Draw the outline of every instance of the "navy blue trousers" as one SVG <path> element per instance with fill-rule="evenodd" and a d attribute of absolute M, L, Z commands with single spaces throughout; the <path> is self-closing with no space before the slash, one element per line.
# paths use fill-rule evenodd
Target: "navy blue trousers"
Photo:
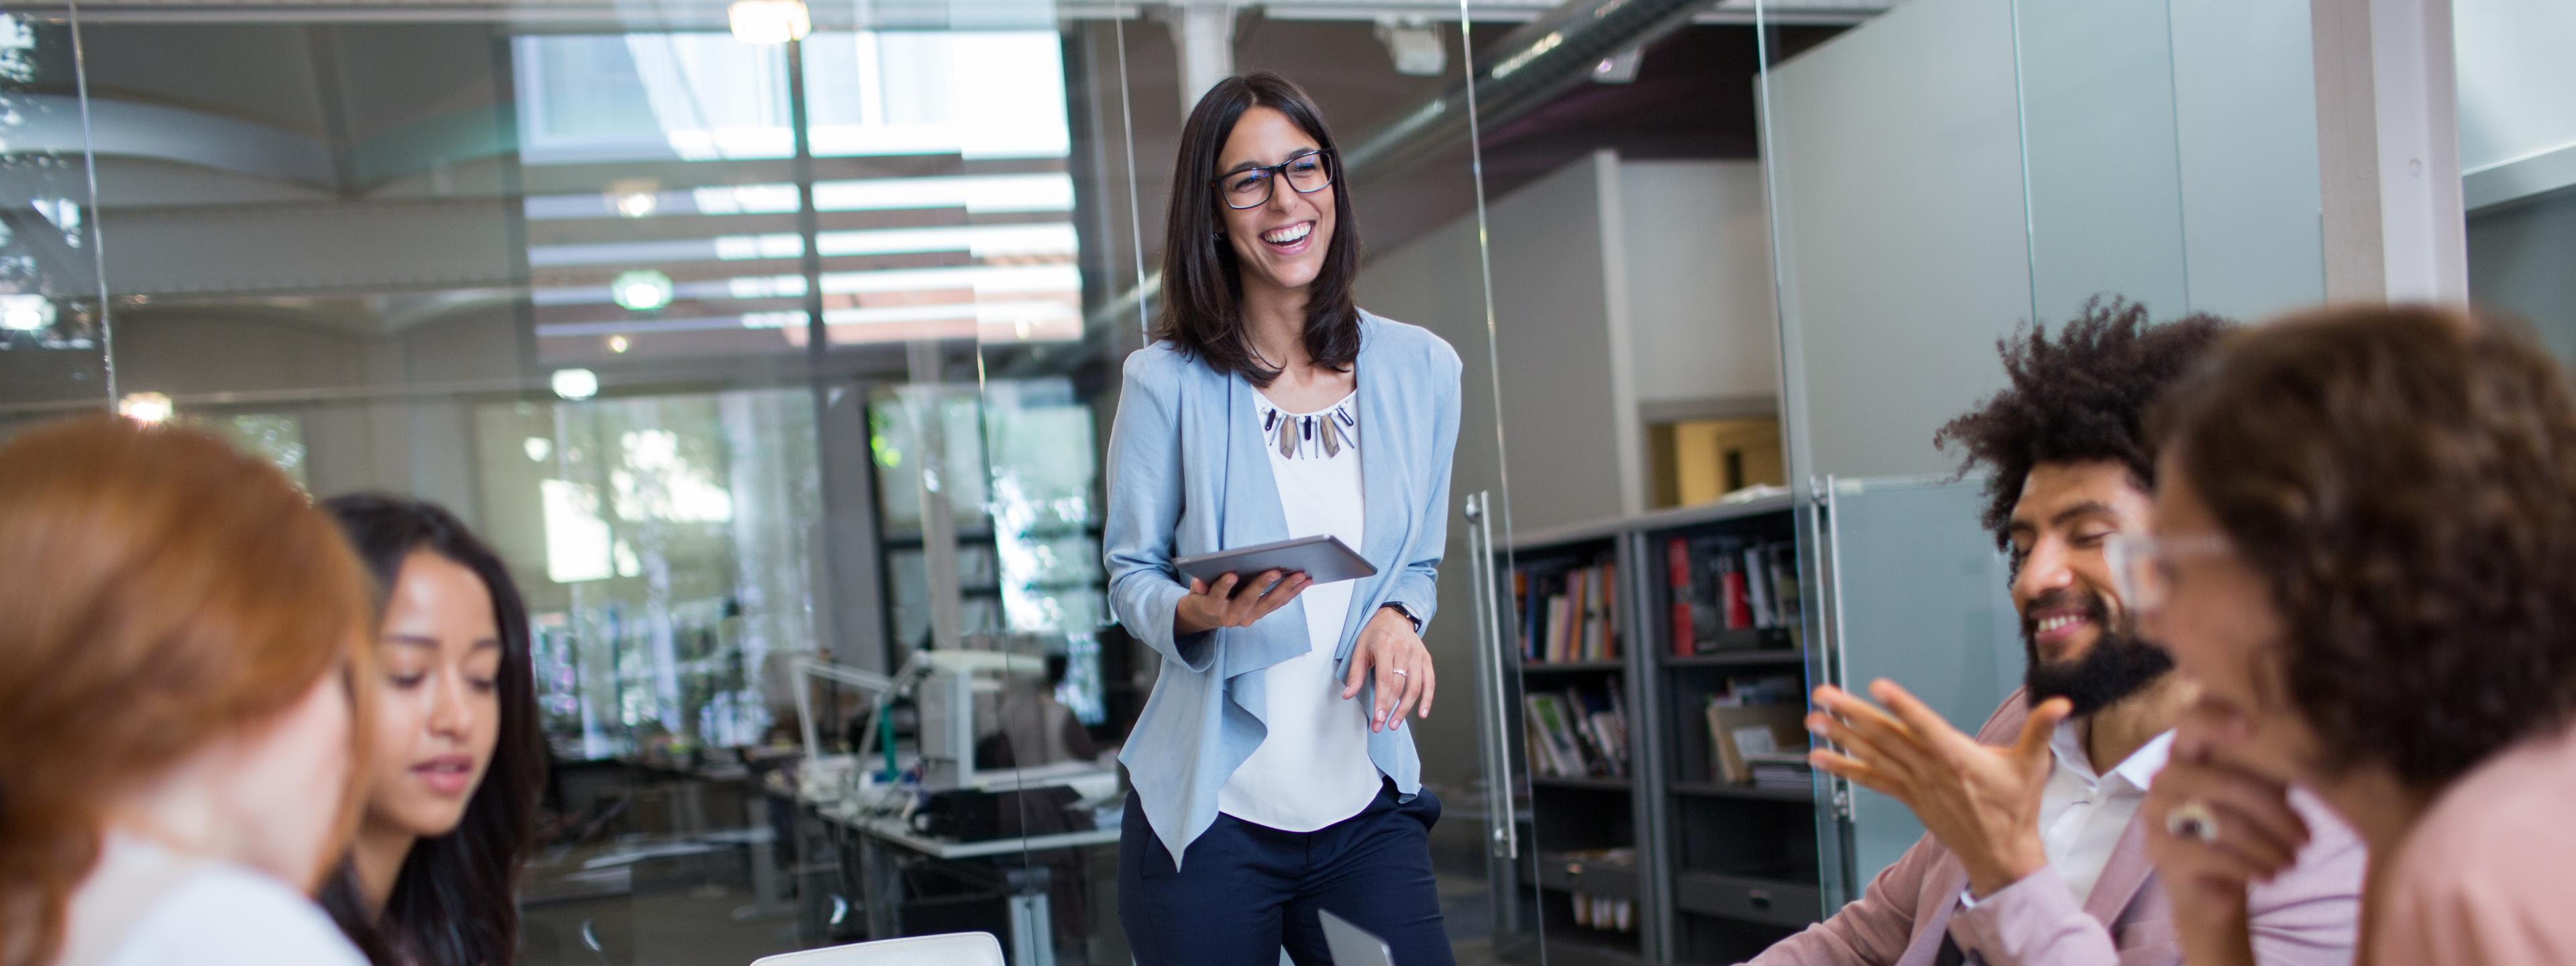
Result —
<path fill-rule="evenodd" d="M 1327 910 L 1388 941 L 1396 966 L 1455 966 L 1436 892 L 1427 835 L 1441 813 L 1440 802 L 1427 790 L 1401 805 L 1390 781 L 1368 807 L 1354 817 L 1310 833 L 1285 832 L 1223 815 L 1186 849 L 1186 865 L 1178 869 L 1131 794 L 1127 804 L 1120 843 L 1119 914 L 1138 966 L 1276 966 L 1283 946 L 1298 966 L 1328 966 L 1332 963 L 1317 912 Z"/>

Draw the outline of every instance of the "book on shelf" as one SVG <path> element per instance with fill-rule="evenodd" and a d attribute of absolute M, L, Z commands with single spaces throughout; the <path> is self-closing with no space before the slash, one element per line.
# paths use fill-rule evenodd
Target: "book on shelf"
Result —
<path fill-rule="evenodd" d="M 1629 774 L 1630 748 L 1626 710 L 1620 690 L 1614 687 L 1594 690 L 1573 689 L 1524 695 L 1526 727 L 1532 737 L 1527 741 L 1533 774 L 1551 777 L 1594 777 L 1623 778 Z"/>
<path fill-rule="evenodd" d="M 1758 760 L 1778 764 L 1780 757 L 1795 752 L 1803 765 L 1805 707 L 1798 678 L 1788 675 L 1731 679 L 1723 692 L 1710 696 L 1705 711 L 1711 750 L 1711 774 L 1719 781 L 1736 784 L 1755 783 L 1754 765 Z"/>
<path fill-rule="evenodd" d="M 1750 784 L 1758 788 L 1804 791 L 1813 788 L 1813 771 L 1803 751 L 1782 751 L 1776 752 L 1749 753 L 1744 755 L 1749 768 Z"/>
<path fill-rule="evenodd" d="M 1522 616 L 1520 646 L 1525 663 L 1613 662 L 1621 657 L 1616 562 L 1604 559 L 1581 566 L 1539 564 L 1516 569 L 1511 580 L 1516 604 Z"/>
<path fill-rule="evenodd" d="M 1801 592 L 1794 544 L 1784 541 L 1755 541 L 1723 537 L 1674 537 L 1666 540 L 1666 583 L 1672 598 L 1669 616 L 1673 653 L 1684 656 L 1734 648 L 1761 646 L 1777 639 L 1768 634 L 1740 634 L 1745 631 L 1774 631 L 1793 636 L 1800 617 Z"/>

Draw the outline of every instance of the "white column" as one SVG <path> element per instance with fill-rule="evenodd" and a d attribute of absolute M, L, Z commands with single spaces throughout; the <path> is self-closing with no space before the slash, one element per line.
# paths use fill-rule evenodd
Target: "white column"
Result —
<path fill-rule="evenodd" d="M 1180 64 L 1180 105 L 1184 118 L 1194 108 L 1202 95 L 1220 81 L 1234 73 L 1232 50 L 1234 27 L 1234 7 L 1226 0 L 1179 0 L 1167 11 Z"/>
<path fill-rule="evenodd" d="M 2311 0 L 2317 90 L 2326 294 L 2334 301 L 2467 301 L 2466 262 L 2450 0 Z"/>

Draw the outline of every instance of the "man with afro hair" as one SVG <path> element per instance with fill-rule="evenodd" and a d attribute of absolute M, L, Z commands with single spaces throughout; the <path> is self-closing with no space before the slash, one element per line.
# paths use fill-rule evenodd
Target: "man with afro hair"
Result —
<path fill-rule="evenodd" d="M 2246 889 L 2166 889 L 2155 882 L 2138 805 L 2173 752 L 2173 727 L 2195 694 L 2161 648 L 2141 638 L 2104 548 L 2113 536 L 2150 533 L 2155 460 L 2142 423 L 2151 403 L 2225 335 L 2231 324 L 2204 314 L 2152 325 L 2143 305 L 2096 298 L 2055 334 L 2034 326 L 1998 343 L 2008 386 L 1938 431 L 1935 444 L 1962 452 L 1961 471 L 1987 471 L 1985 523 L 2011 562 L 2011 596 L 2020 617 L 2027 658 L 2024 688 L 2007 699 L 1972 739 L 1891 681 L 1872 681 L 1869 701 L 1828 685 L 1817 689 L 1808 726 L 1839 749 L 1812 752 L 1816 766 L 1906 803 L 1928 831 L 1853 904 L 1755 958 L 1754 966 L 2119 966 L 2258 963 L 2267 966 L 2340 966 L 2351 961 L 2364 853 L 2352 833 L 2304 795 L 2283 836 L 2305 840 L 2291 871 Z M 2183 949 L 2176 920 L 2243 923 L 2246 929 L 2182 931 L 2251 937 L 2233 949 Z M 2216 802 L 2215 822 L 2276 817 L 2241 815 Z"/>

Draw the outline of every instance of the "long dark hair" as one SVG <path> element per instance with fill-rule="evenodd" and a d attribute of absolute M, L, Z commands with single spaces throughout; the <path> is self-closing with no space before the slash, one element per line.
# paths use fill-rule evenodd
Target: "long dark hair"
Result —
<path fill-rule="evenodd" d="M 421 839 L 404 859 L 382 917 L 372 915 L 348 865 L 325 886 L 320 899 L 332 918 L 376 963 L 421 966 L 510 966 L 519 943 L 515 879 L 532 847 L 535 809 L 547 768 L 546 751 L 538 726 L 527 614 L 523 601 L 502 560 L 450 513 L 434 504 L 392 495 L 355 494 L 324 501 L 377 581 L 380 602 L 391 593 L 406 557 L 418 549 L 433 552 L 473 571 L 488 589 L 504 652 L 497 680 L 500 718 L 493 758 L 458 827 L 444 835 Z"/>
<path fill-rule="evenodd" d="M 1238 258 L 1219 235 L 1223 226 L 1220 200 L 1214 183 L 1221 152 L 1237 121 L 1253 106 L 1281 111 L 1328 155 L 1327 163 L 1339 165 L 1337 147 L 1313 101 L 1294 83 L 1274 73 L 1260 72 L 1224 79 L 1208 91 L 1193 109 L 1182 132 L 1168 210 L 1161 290 L 1164 303 L 1153 338 L 1169 342 L 1221 372 L 1235 372 L 1257 386 L 1268 386 L 1281 372 L 1258 359 L 1247 337 L 1241 304 L 1242 288 Z M 1336 171 L 1333 193 L 1335 224 L 1321 272 L 1308 288 L 1303 342 L 1315 366 L 1346 371 L 1355 361 L 1360 345 L 1359 314 L 1353 291 L 1359 260 L 1359 235 L 1347 183 Z"/>

